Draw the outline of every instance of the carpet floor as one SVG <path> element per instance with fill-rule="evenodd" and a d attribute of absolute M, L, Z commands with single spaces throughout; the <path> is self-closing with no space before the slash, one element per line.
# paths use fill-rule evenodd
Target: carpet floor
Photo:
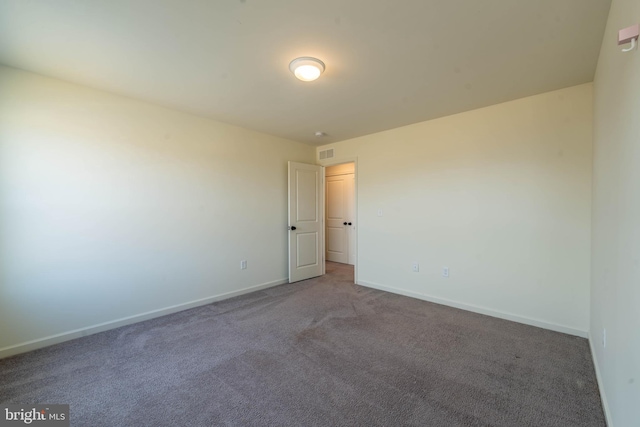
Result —
<path fill-rule="evenodd" d="M 327 275 L 294 284 L 283 285 L 0 360 L 0 404 L 70 404 L 71 426 L 533 426 L 605 426 L 604 419 L 588 342 L 580 338 L 353 285 L 353 267 L 328 262 Z"/>

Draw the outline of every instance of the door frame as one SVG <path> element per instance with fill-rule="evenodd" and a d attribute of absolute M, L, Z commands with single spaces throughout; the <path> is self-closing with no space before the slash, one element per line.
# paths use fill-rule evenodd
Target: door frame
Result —
<path fill-rule="evenodd" d="M 359 225 L 358 202 L 358 157 L 343 157 L 326 160 L 318 161 L 318 164 L 324 167 L 322 179 L 323 193 L 326 193 L 326 167 L 349 163 L 354 163 L 354 213 L 356 225 L 354 232 L 354 250 L 355 254 L 354 259 L 354 283 L 358 285 L 358 274 L 359 256 L 358 245 Z M 325 273 L 324 266 L 326 263 L 325 251 L 326 245 L 326 233 L 323 232 L 322 242 L 323 254 L 323 274 Z M 326 230 L 326 215 L 323 214 L 323 230 Z M 326 213 L 326 197 L 323 198 L 323 208 Z"/>

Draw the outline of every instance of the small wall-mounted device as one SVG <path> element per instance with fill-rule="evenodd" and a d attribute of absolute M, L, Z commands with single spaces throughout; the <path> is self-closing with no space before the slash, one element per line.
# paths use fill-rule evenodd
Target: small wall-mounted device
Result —
<path fill-rule="evenodd" d="M 631 43 L 631 46 L 628 48 L 622 49 L 623 52 L 628 52 L 632 50 L 636 47 L 639 35 L 640 35 L 640 25 L 637 24 L 632 26 L 619 30 L 618 37 L 618 45 L 622 45 L 624 44 Z"/>

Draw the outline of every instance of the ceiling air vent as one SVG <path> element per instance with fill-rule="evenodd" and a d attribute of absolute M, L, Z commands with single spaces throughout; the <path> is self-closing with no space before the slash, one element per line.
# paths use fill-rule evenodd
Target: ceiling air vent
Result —
<path fill-rule="evenodd" d="M 334 149 L 328 149 L 319 152 L 319 159 L 322 160 L 329 159 L 334 157 Z"/>

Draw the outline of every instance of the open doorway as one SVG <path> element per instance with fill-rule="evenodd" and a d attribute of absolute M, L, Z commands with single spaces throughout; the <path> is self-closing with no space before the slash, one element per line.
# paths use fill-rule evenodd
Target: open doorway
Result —
<path fill-rule="evenodd" d="M 357 257 L 356 253 L 357 245 L 356 233 L 357 227 L 356 182 L 356 162 L 348 162 L 334 165 L 326 165 L 325 170 L 325 233 L 325 254 L 324 258 L 327 263 L 336 263 L 355 268 Z"/>
<path fill-rule="evenodd" d="M 358 197 L 357 158 L 320 165 L 288 162 L 288 221 L 289 259 L 288 266 L 290 283 L 304 280 L 326 274 L 328 262 L 350 269 L 355 284 L 358 280 Z M 327 260 L 327 247 L 329 247 L 330 259 L 338 252 L 345 254 L 337 262 Z M 341 206 L 327 205 L 327 190 L 330 198 L 342 200 Z M 327 243 L 327 226 L 337 229 L 339 225 L 343 232 L 342 236 L 334 230 L 330 230 L 331 235 Z M 336 249 L 337 238 L 344 238 L 341 251 Z M 346 179 L 333 179 L 337 176 L 342 176 Z M 336 214 L 336 209 L 342 212 Z"/>

